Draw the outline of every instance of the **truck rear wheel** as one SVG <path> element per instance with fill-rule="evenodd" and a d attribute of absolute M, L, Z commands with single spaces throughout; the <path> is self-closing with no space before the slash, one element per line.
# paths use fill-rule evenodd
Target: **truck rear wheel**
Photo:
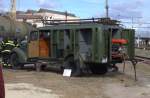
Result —
<path fill-rule="evenodd" d="M 108 68 L 107 65 L 103 64 L 92 64 L 91 66 L 90 64 L 90 69 L 93 74 L 102 74 L 102 75 L 107 73 L 108 72 Z"/>
<path fill-rule="evenodd" d="M 74 77 L 79 76 L 81 75 L 81 71 L 80 64 L 79 60 L 77 60 L 75 61 L 73 56 L 72 56 L 70 57 L 69 57 L 65 60 L 64 65 L 64 69 L 71 69 L 72 71 L 71 76 L 76 76 Z"/>

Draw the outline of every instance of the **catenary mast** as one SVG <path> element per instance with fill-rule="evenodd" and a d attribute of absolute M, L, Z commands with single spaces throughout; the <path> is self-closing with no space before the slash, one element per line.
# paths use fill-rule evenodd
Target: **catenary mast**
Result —
<path fill-rule="evenodd" d="M 10 11 L 11 9 L 10 13 L 10 17 L 14 20 L 16 20 L 16 0 L 11 0 L 11 7 Z"/>
<path fill-rule="evenodd" d="M 106 18 L 109 18 L 109 9 L 108 0 L 106 0 L 105 3 L 106 14 Z"/>

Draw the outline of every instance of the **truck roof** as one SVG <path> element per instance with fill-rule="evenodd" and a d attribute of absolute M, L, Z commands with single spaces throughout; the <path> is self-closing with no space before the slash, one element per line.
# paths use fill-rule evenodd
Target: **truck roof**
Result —
<path fill-rule="evenodd" d="M 109 19 L 107 18 L 101 18 L 103 19 L 99 18 L 96 18 L 92 19 L 83 19 L 69 20 L 65 21 L 67 20 L 45 20 L 43 23 L 47 24 L 43 27 L 37 28 L 40 30 L 56 29 L 68 29 L 83 28 L 88 28 L 101 27 L 103 28 L 108 27 L 115 28 L 119 28 L 121 27 L 118 21 Z"/>

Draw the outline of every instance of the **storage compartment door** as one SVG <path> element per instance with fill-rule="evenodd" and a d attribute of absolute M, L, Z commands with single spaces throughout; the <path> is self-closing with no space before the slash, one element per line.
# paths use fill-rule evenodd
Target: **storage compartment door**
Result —
<path fill-rule="evenodd" d="M 39 57 L 39 41 L 30 41 L 29 45 L 28 46 L 28 54 L 29 58 L 38 57 Z"/>
<path fill-rule="evenodd" d="M 49 46 L 49 42 L 50 44 L 49 40 L 44 39 L 40 39 L 39 42 L 39 49 L 40 47 L 39 51 L 40 57 L 49 57 L 49 49 L 50 51 Z"/>

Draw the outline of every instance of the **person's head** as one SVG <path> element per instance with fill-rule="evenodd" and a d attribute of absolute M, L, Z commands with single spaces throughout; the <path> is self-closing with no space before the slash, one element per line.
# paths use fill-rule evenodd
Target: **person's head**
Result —
<path fill-rule="evenodd" d="M 16 36 L 13 40 L 15 42 L 19 41 L 18 40 Z"/>

